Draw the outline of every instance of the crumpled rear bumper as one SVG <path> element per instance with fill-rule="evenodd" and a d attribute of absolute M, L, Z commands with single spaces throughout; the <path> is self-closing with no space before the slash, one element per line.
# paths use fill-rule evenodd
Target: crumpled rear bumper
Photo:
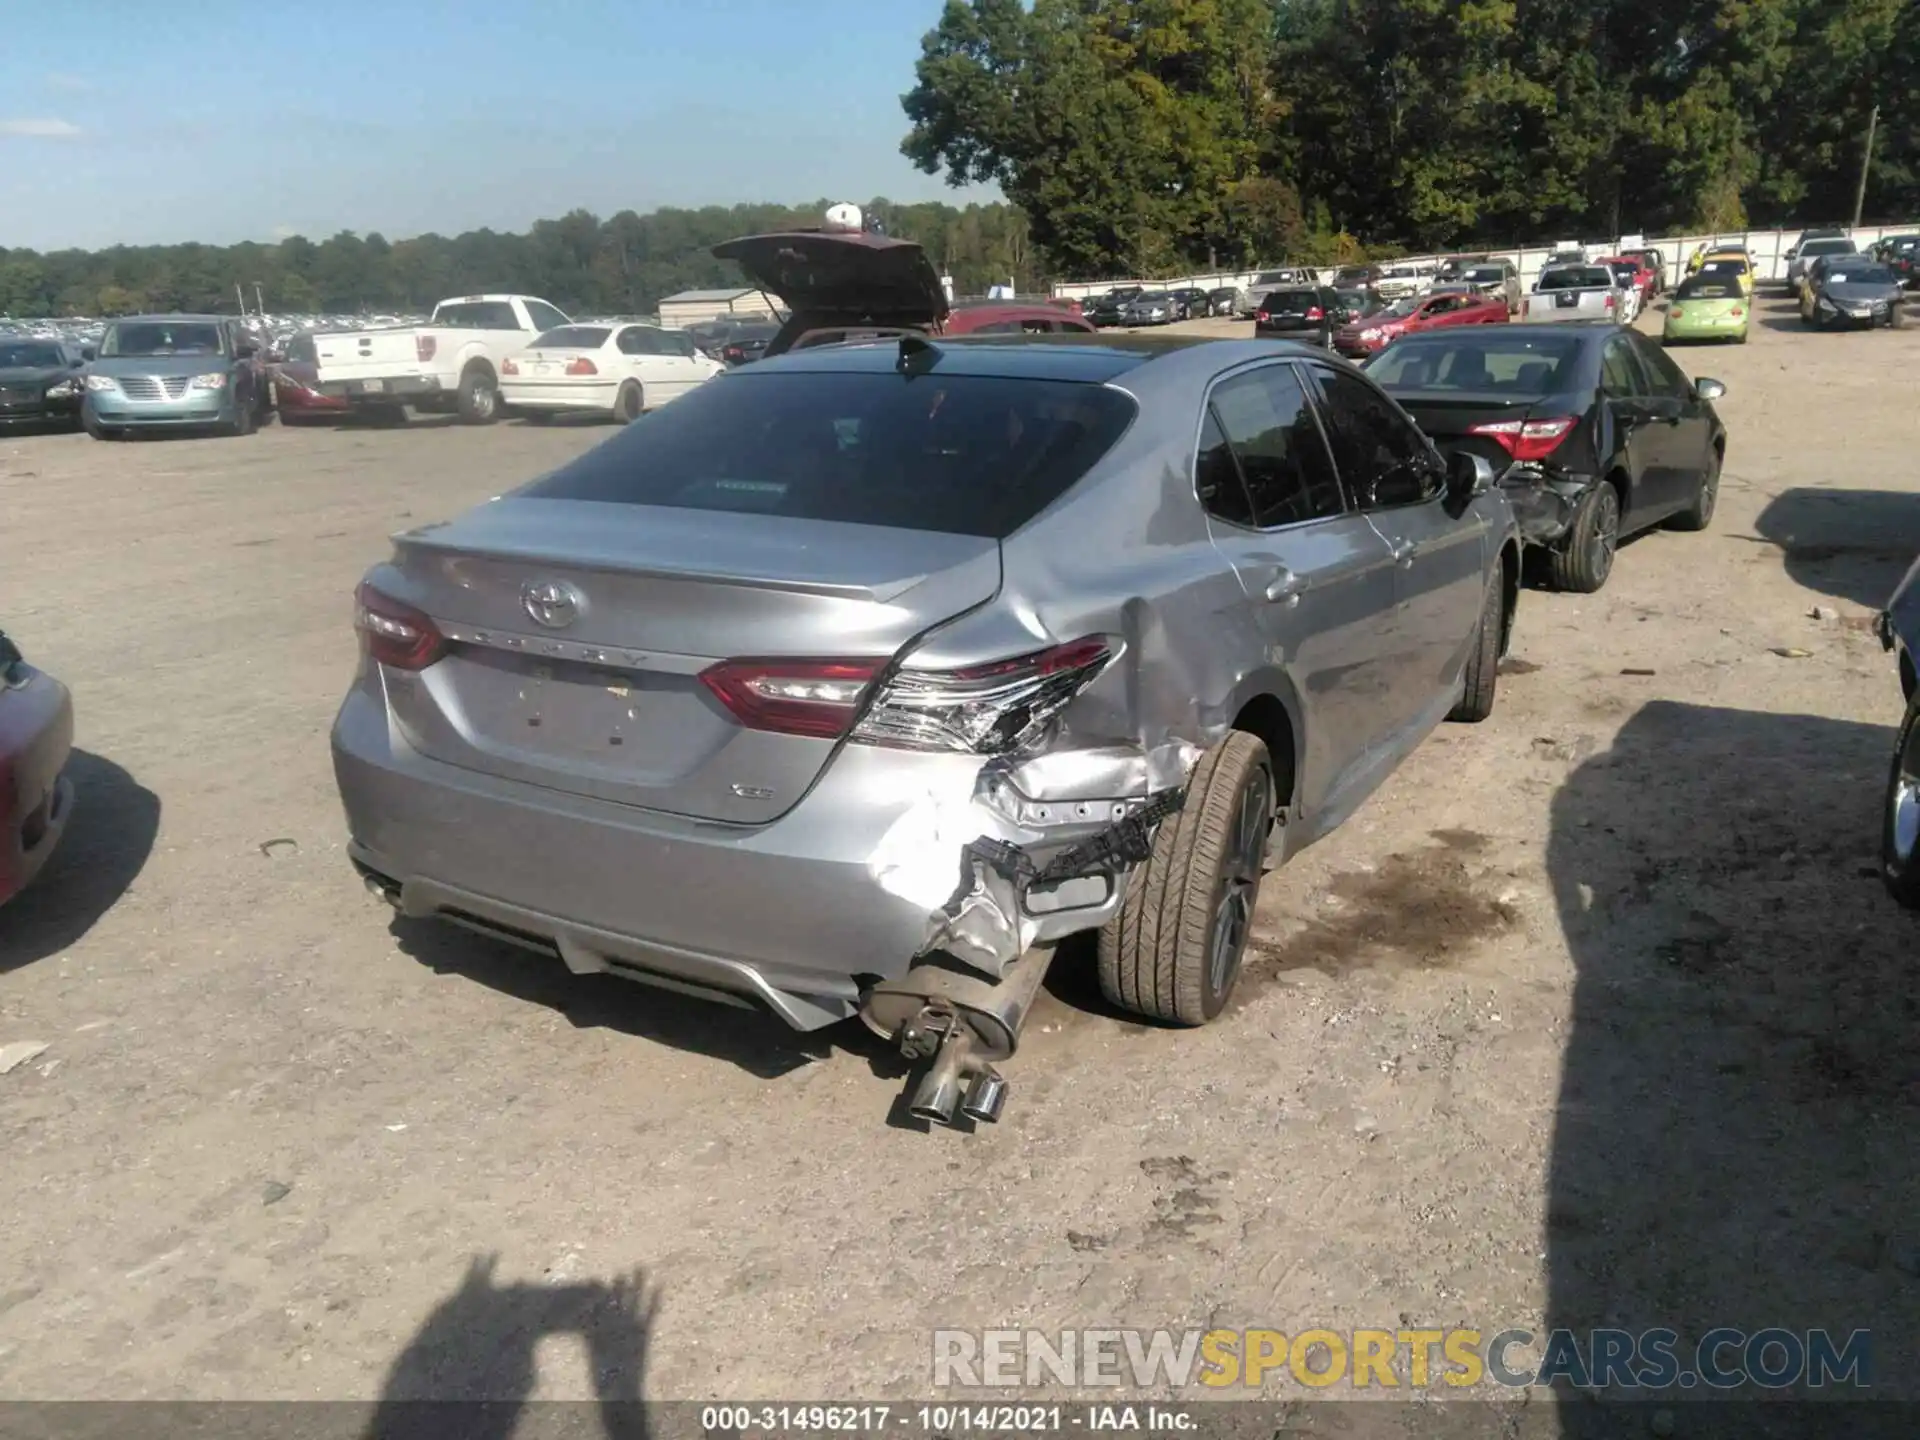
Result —
<path fill-rule="evenodd" d="M 1579 501 L 1595 481 L 1592 476 L 1550 475 L 1533 466 L 1512 466 L 1502 475 L 1500 483 L 1513 511 L 1523 542 L 1527 544 L 1551 546 L 1564 538 L 1571 526 Z"/>

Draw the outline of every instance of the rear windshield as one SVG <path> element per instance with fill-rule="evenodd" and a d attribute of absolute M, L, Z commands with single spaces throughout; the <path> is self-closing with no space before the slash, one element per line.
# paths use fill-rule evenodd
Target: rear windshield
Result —
<path fill-rule="evenodd" d="M 1540 276 L 1537 287 L 1541 291 L 1584 288 L 1609 287 L 1614 284 L 1614 275 L 1604 267 L 1592 266 L 1583 266 L 1544 271 Z"/>
<path fill-rule="evenodd" d="M 575 325 L 556 328 L 541 335 L 533 343 L 533 348 L 564 349 L 598 349 L 605 344 L 611 332 L 609 327 Z"/>
<path fill-rule="evenodd" d="M 532 497 L 768 515 L 1000 538 L 1010 535 L 1073 485 L 1120 437 L 1136 410 L 1129 396 L 1102 385 L 999 377 L 799 372 L 739 370 L 693 391 L 519 493 Z"/>
<path fill-rule="evenodd" d="M 1702 275 L 1690 279 L 1682 283 L 1675 292 L 1674 299 L 1679 300 L 1736 300 L 1744 297 L 1738 281 L 1711 275 Z"/>
<path fill-rule="evenodd" d="M 1856 253 L 1856 247 L 1850 239 L 1838 238 L 1808 240 L 1801 248 L 1801 254 L 1809 257 L 1814 256 Z"/>
<path fill-rule="evenodd" d="M 1385 350 L 1367 367 L 1367 373 L 1387 390 L 1456 390 L 1540 397 L 1572 389 L 1582 341 L 1576 336 L 1528 334 L 1529 327 L 1496 327 L 1500 333 L 1418 336 L 1405 339 Z"/>
<path fill-rule="evenodd" d="M 1476 283 L 1489 283 L 1505 280 L 1505 272 L 1502 267 L 1495 265 L 1478 265 L 1467 268 L 1462 276 L 1465 280 Z"/>
<path fill-rule="evenodd" d="M 1262 299 L 1262 306 L 1268 310 L 1294 313 L 1303 312 L 1320 302 L 1316 291 L 1301 289 L 1286 289 L 1271 292 Z"/>
<path fill-rule="evenodd" d="M 496 330 L 515 330 L 521 327 L 509 302 L 464 302 L 439 306 L 433 313 L 431 323 L 438 327 Z"/>

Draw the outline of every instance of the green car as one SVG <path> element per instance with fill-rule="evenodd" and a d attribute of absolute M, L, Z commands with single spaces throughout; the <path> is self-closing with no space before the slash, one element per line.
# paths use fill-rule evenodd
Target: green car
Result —
<path fill-rule="evenodd" d="M 1739 281 L 1734 276 L 1704 273 L 1686 279 L 1675 291 L 1668 306 L 1663 332 L 1663 343 L 1714 340 L 1729 340 L 1744 344 L 1748 338 L 1751 315 L 1751 300 L 1743 292 Z"/>

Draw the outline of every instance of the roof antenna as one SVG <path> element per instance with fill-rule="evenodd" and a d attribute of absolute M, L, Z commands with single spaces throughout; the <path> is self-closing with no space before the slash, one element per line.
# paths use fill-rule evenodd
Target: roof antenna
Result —
<path fill-rule="evenodd" d="M 920 335 L 904 335 L 900 338 L 899 353 L 896 367 L 899 372 L 909 376 L 924 373 L 936 363 L 941 355 L 940 349 Z"/>

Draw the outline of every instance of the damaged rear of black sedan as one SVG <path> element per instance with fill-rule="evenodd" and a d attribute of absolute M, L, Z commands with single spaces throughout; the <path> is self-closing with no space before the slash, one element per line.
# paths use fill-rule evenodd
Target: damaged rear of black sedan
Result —
<path fill-rule="evenodd" d="M 1717 379 L 1690 379 L 1664 351 L 1631 329 L 1583 324 L 1438 330 L 1404 337 L 1369 364 L 1368 373 L 1408 411 L 1445 452 L 1479 455 L 1495 467 L 1528 544 L 1545 548 L 1549 576 L 1556 589 L 1591 593 L 1606 584 L 1620 539 L 1660 523 L 1681 530 L 1704 530 L 1714 512 L 1728 435 L 1712 402 L 1726 391 Z"/>

